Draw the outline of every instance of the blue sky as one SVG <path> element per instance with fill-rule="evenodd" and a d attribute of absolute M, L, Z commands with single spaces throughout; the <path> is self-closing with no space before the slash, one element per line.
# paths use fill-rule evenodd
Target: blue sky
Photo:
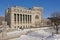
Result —
<path fill-rule="evenodd" d="M 46 18 L 50 16 L 53 12 L 58 11 L 60 11 L 60 0 L 0 0 L 0 16 L 4 16 L 5 14 L 5 9 L 8 9 L 6 8 L 13 6 L 17 6 L 15 5 L 20 6 L 30 8 L 32 8 L 34 6 L 39 6 L 40 8 L 40 6 L 44 8 L 43 12 L 43 16 Z"/>

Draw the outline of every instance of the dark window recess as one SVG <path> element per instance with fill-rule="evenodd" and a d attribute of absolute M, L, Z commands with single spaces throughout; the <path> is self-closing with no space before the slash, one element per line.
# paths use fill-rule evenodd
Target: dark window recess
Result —
<path fill-rule="evenodd" d="M 16 14 L 14 14 L 14 21 L 16 24 Z"/>
<path fill-rule="evenodd" d="M 27 22 L 27 14 L 26 16 L 26 24 Z"/>
<path fill-rule="evenodd" d="M 28 16 L 28 24 L 29 22 L 29 14 Z"/>
<path fill-rule="evenodd" d="M 30 14 L 30 24 L 32 19 L 32 18 Z"/>
<path fill-rule="evenodd" d="M 20 14 L 20 21 L 22 24 L 22 14 Z"/>
<path fill-rule="evenodd" d="M 23 16 L 23 24 L 25 20 L 24 19 L 24 13 Z"/>
<path fill-rule="evenodd" d="M 17 20 L 19 24 L 19 14 L 17 14 Z"/>

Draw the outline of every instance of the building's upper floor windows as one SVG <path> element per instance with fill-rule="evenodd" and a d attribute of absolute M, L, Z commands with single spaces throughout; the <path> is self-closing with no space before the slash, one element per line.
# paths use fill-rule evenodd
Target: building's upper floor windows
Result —
<path fill-rule="evenodd" d="M 19 11 L 22 12 L 22 10 Z"/>
<path fill-rule="evenodd" d="M 26 13 L 30 13 L 32 12 L 28 10 L 18 9 L 14 9 L 14 12 L 19 12 Z"/>
<path fill-rule="evenodd" d="M 31 11 L 26 11 L 27 13 L 31 13 Z"/>
<path fill-rule="evenodd" d="M 19 9 L 14 9 L 15 12 L 19 12 Z"/>
<path fill-rule="evenodd" d="M 19 9 L 16 11 L 19 12 Z"/>
<path fill-rule="evenodd" d="M 16 11 L 16 9 L 13 10 Z"/>
<path fill-rule="evenodd" d="M 27 11 L 28 13 L 30 12 L 28 11 Z"/>
<path fill-rule="evenodd" d="M 31 14 L 31 11 L 30 12 Z"/>
<path fill-rule="evenodd" d="M 14 9 L 14 12 L 23 12 L 23 10 L 19 9 Z"/>
<path fill-rule="evenodd" d="M 37 15 L 36 14 L 35 19 L 39 19 L 39 16 Z"/>

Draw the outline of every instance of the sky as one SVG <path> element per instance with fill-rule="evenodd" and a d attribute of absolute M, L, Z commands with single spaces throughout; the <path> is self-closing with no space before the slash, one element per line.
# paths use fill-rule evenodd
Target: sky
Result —
<path fill-rule="evenodd" d="M 4 16 L 5 14 L 5 10 L 10 7 L 15 6 L 20 6 L 28 8 L 32 8 L 34 6 L 43 7 L 43 17 L 45 18 L 50 17 L 50 16 L 53 12 L 57 12 L 58 11 L 59 13 L 60 9 L 60 0 L 0 0 L 0 16 Z"/>

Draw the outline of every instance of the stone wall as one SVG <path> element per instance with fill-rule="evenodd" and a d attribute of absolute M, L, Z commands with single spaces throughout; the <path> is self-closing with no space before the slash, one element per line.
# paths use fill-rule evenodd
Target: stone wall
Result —
<path fill-rule="evenodd" d="M 5 17 L 4 16 L 0 16 L 0 25 L 2 25 L 2 21 L 6 20 L 5 19 Z"/>

